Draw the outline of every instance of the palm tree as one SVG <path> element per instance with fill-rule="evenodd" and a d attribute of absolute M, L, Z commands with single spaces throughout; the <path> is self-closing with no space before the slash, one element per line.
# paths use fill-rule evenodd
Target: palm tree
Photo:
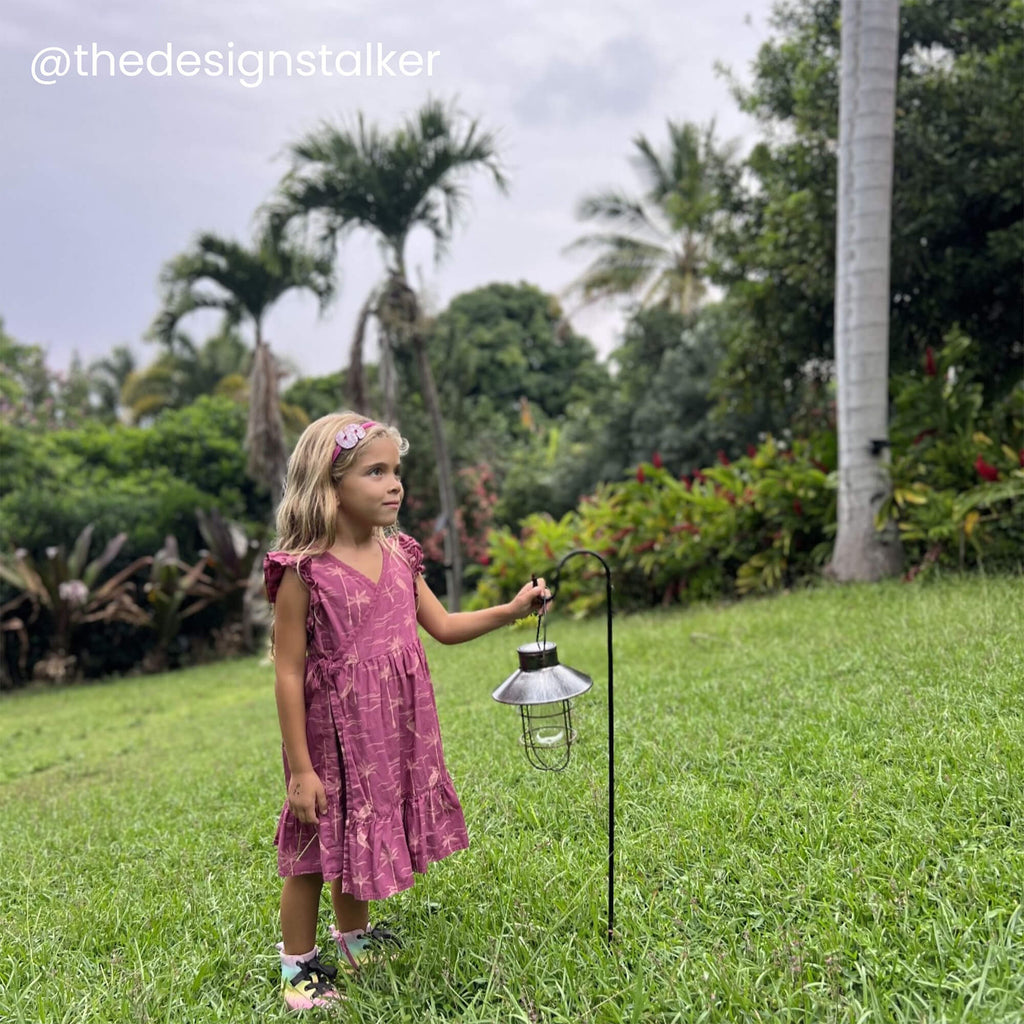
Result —
<path fill-rule="evenodd" d="M 568 250 L 598 250 L 598 255 L 569 290 L 582 296 L 584 302 L 625 297 L 637 298 L 641 308 L 661 306 L 686 315 L 694 311 L 706 292 L 710 242 L 722 216 L 722 191 L 730 171 L 735 144 L 716 147 L 713 122 L 702 132 L 695 124 L 668 122 L 669 149 L 660 155 L 643 134 L 634 139 L 635 152 L 632 160 L 645 188 L 639 199 L 615 188 L 582 199 L 577 210 L 578 219 L 598 222 L 608 230 L 580 237 Z"/>
<path fill-rule="evenodd" d="M 89 365 L 88 372 L 93 391 L 98 398 L 100 414 L 106 419 L 117 420 L 121 411 L 121 393 L 127 379 L 136 372 L 137 362 L 135 355 L 127 345 L 118 345 L 113 348 L 108 356 L 94 361 Z"/>
<path fill-rule="evenodd" d="M 876 580 L 899 571 L 903 556 L 894 524 L 876 530 L 876 514 L 888 492 L 888 339 L 890 296 L 890 246 L 896 77 L 899 31 L 899 0 L 843 0 L 841 8 L 840 81 L 835 317 L 839 475 L 836 541 L 830 569 L 839 580 Z"/>
<path fill-rule="evenodd" d="M 192 248 L 167 263 L 160 277 L 165 289 L 163 308 L 151 327 L 151 334 L 172 347 L 177 325 L 187 314 L 199 309 L 218 309 L 225 313 L 225 330 L 246 320 L 252 323 L 255 343 L 249 389 L 249 411 L 246 442 L 249 476 L 269 489 L 275 504 L 280 497 L 287 458 L 279 403 L 278 370 L 263 332 L 264 319 L 272 304 L 293 288 L 309 289 L 316 295 L 322 312 L 334 295 L 333 270 L 330 261 L 266 235 L 252 249 L 210 233 L 200 235 Z"/>
<path fill-rule="evenodd" d="M 229 381 L 232 393 L 237 392 L 236 381 L 240 376 L 245 381 L 251 369 L 252 353 L 235 327 L 228 327 L 199 346 L 184 332 L 176 330 L 160 356 L 147 366 L 128 375 L 122 386 L 120 400 L 130 421 L 136 423 L 167 408 L 179 408 L 192 403 L 200 396 L 224 392 L 224 381 Z"/>
<path fill-rule="evenodd" d="M 310 231 L 316 224 L 318 242 L 332 256 L 345 236 L 359 228 L 368 231 L 380 242 L 385 262 L 385 279 L 369 296 L 359 316 L 351 348 L 349 377 L 350 399 L 356 408 L 367 408 L 362 366 L 365 330 L 372 315 L 381 333 L 381 368 L 385 394 L 385 418 L 394 422 L 394 351 L 407 347 L 415 356 L 424 401 L 430 417 L 438 475 L 441 511 L 445 526 L 445 554 L 449 608 L 459 609 L 462 569 L 455 515 L 454 481 L 437 391 L 428 357 L 426 323 L 419 297 L 409 284 L 405 256 L 409 235 L 419 226 L 432 234 L 438 260 L 446 252 L 458 217 L 467 198 L 463 180 L 471 171 L 486 170 L 502 192 L 507 184 L 498 164 L 494 135 L 437 100 L 430 100 L 389 134 L 359 117 L 353 129 L 325 124 L 291 146 L 292 167 L 281 182 L 278 196 L 266 208 L 270 232 L 278 235 L 296 221 Z"/>

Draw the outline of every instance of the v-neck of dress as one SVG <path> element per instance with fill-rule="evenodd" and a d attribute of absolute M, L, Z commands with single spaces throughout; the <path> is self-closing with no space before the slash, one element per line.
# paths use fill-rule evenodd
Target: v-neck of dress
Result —
<path fill-rule="evenodd" d="M 338 564 L 364 580 L 375 590 L 379 585 L 384 573 L 387 554 L 385 546 L 378 541 L 377 543 L 381 556 L 381 563 L 380 572 L 377 579 L 374 580 L 361 571 L 342 559 L 335 555 L 329 550 L 325 551 L 325 554 Z"/>

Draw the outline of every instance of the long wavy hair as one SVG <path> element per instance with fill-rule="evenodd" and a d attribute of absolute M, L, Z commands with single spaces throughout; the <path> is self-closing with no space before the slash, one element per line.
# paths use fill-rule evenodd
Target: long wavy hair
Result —
<path fill-rule="evenodd" d="M 337 506 L 337 485 L 366 445 L 374 440 L 385 437 L 397 444 L 399 455 L 406 455 L 409 443 L 394 426 L 376 423 L 353 448 L 341 450 L 333 463 L 331 457 L 336 445 L 336 435 L 347 426 L 369 422 L 370 418 L 357 412 L 345 411 L 324 416 L 311 423 L 302 433 L 288 461 L 283 495 L 276 514 L 276 537 L 271 548 L 303 558 L 321 554 L 332 547 L 336 538 Z M 385 541 L 389 532 L 377 526 L 373 533 Z"/>

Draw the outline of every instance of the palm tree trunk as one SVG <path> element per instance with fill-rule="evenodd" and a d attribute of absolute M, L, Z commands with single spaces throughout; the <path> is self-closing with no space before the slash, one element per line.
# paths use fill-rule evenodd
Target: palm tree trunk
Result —
<path fill-rule="evenodd" d="M 444 551 L 448 600 L 448 611 L 459 612 L 461 601 L 462 561 L 455 513 L 456 501 L 450 455 L 446 440 L 438 393 L 430 365 L 424 336 L 418 327 L 413 330 L 411 338 L 417 361 L 423 395 L 430 419 L 437 466 L 441 512 L 445 524 Z"/>
<path fill-rule="evenodd" d="M 282 496 L 287 465 L 287 455 L 280 407 L 277 365 L 268 345 L 262 338 L 261 324 L 257 321 L 254 359 L 250 379 L 249 411 L 245 443 L 247 451 L 247 471 L 252 479 L 264 485 L 271 492 L 272 509 L 276 509 Z M 259 558 L 255 559 L 246 590 L 243 595 L 241 628 L 244 648 L 249 652 L 255 651 L 254 609 L 259 606 L 262 590 L 262 551 Z"/>
<path fill-rule="evenodd" d="M 842 0 L 841 65 L 836 258 L 835 333 L 839 459 L 838 528 L 830 569 L 838 580 L 876 580 L 899 572 L 903 555 L 893 523 L 877 531 L 874 518 L 890 489 L 888 470 L 888 357 L 890 246 L 896 75 L 900 0 Z"/>
<path fill-rule="evenodd" d="M 247 470 L 252 479 L 266 487 L 270 491 L 273 507 L 277 505 L 282 495 L 287 459 L 280 407 L 277 366 L 268 344 L 263 341 L 257 324 L 254 359 L 250 382 L 249 410 L 245 443 L 247 451 Z"/>
<path fill-rule="evenodd" d="M 376 300 L 376 290 L 372 290 L 360 310 L 351 346 L 347 382 L 348 396 L 352 409 L 366 414 L 370 412 L 367 398 L 363 358 L 365 333 L 368 320 Z"/>
<path fill-rule="evenodd" d="M 394 347 L 394 340 L 390 332 L 386 329 L 382 329 L 380 340 L 380 364 L 381 386 L 383 401 L 383 413 L 385 422 L 398 426 L 397 411 L 397 372 L 395 364 Z"/>

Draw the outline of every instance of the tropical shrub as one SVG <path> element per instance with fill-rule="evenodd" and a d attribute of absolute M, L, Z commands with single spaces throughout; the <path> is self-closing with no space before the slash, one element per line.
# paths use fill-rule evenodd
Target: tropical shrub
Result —
<path fill-rule="evenodd" d="M 215 649 L 222 655 L 254 651 L 256 642 L 253 604 L 264 601 L 262 575 L 255 575 L 261 560 L 268 528 L 261 525 L 250 531 L 241 523 L 227 519 L 216 508 L 206 511 L 197 507 L 196 515 L 206 547 L 201 553 L 205 558 L 210 584 L 217 596 L 218 606 L 222 614 L 221 622 L 213 629 Z"/>
<path fill-rule="evenodd" d="M 487 564 L 473 603 L 478 606 L 508 599 L 531 574 L 549 574 L 558 560 L 573 548 L 590 548 L 606 559 L 613 573 L 619 607 L 640 607 L 777 589 L 817 570 L 828 556 L 836 496 L 829 467 L 818 457 L 835 450 L 830 438 L 787 446 L 770 438 L 734 462 L 721 453 L 717 465 L 676 480 L 656 455 L 622 482 L 603 485 L 558 521 L 539 513 L 524 518 L 519 536 L 506 529 L 492 532 Z M 596 563 L 582 567 L 563 581 L 559 600 L 573 612 L 584 613 L 603 602 L 603 594 L 586 581 L 602 572 Z"/>
<path fill-rule="evenodd" d="M 169 535 L 163 547 L 153 556 L 149 580 L 143 588 L 149 612 L 148 626 L 154 631 L 154 641 L 144 660 L 144 669 L 159 671 L 179 662 L 186 645 L 177 644 L 185 621 L 222 597 L 221 591 L 212 585 L 212 580 L 206 573 L 207 557 L 203 556 L 191 566 L 180 558 L 176 539 Z"/>
<path fill-rule="evenodd" d="M 76 430 L 34 431 L 0 422 L 0 440 L 4 493 L 0 501 L 0 550 L 22 547 L 39 559 L 48 545 L 71 542 L 87 524 L 93 524 L 96 540 L 104 543 L 123 531 L 128 535 L 121 558 L 158 550 L 168 534 L 176 536 L 183 559 L 194 561 L 203 542 L 196 526 L 194 508 L 220 508 L 228 517 L 251 523 L 267 520 L 271 500 L 246 478 L 243 444 L 245 410 L 224 398 L 202 398 L 189 408 L 165 412 L 151 427 L 112 426 L 91 422 Z"/>
<path fill-rule="evenodd" d="M 148 625 L 148 617 L 134 600 L 135 586 L 131 577 L 151 560 L 147 557 L 137 559 L 103 582 L 99 576 L 114 560 L 127 538 L 123 532 L 112 539 L 97 558 L 87 562 L 93 531 L 90 525 L 81 531 L 69 555 L 62 544 L 47 548 L 44 561 L 38 564 L 23 548 L 12 554 L 0 554 L 0 579 L 16 589 L 19 598 L 36 612 L 45 610 L 50 622 L 46 655 L 35 666 L 35 677 L 58 681 L 75 678 L 79 669 L 75 643 L 75 632 L 88 623 L 119 621 L 138 626 Z"/>
<path fill-rule="evenodd" d="M 986 410 L 981 385 L 972 374 L 971 340 L 959 331 L 952 331 L 939 351 L 927 348 L 921 371 L 900 375 L 895 382 L 895 412 L 891 429 L 893 496 L 879 511 L 879 519 L 891 516 L 897 521 L 912 576 L 930 565 L 948 565 L 963 569 L 981 567 L 1019 570 L 1024 558 L 1024 383 L 1019 383 L 1005 398 Z"/>

